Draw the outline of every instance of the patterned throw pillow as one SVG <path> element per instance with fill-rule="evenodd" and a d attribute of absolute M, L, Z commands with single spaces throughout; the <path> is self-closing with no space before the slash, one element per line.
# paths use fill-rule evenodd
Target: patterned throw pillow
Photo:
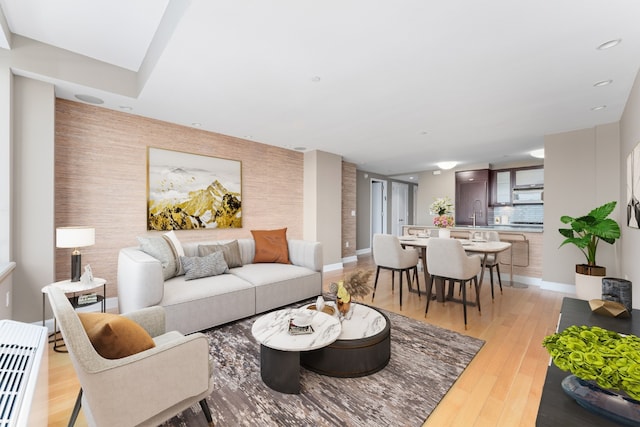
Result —
<path fill-rule="evenodd" d="M 180 269 L 180 264 L 177 254 L 174 249 L 169 240 L 162 237 L 137 237 L 141 250 L 160 261 L 162 268 L 164 280 L 167 280 L 177 275 Z"/>
<path fill-rule="evenodd" d="M 237 240 L 224 244 L 198 245 L 198 255 L 202 257 L 211 254 L 211 253 L 221 251 L 227 264 L 229 268 L 241 267 L 243 265 L 239 245 Z"/>
<path fill-rule="evenodd" d="M 172 229 L 170 232 L 163 234 L 163 238 L 168 241 L 171 246 L 173 250 L 177 265 L 178 270 L 176 274 L 177 276 L 184 275 L 184 271 L 178 258 L 186 255 L 183 248 L 175 233 Z"/>
<path fill-rule="evenodd" d="M 224 256 L 222 252 L 215 252 L 203 257 L 179 257 L 185 271 L 185 280 L 191 280 L 204 277 L 214 276 L 228 272 L 228 267 L 224 259 Z"/>

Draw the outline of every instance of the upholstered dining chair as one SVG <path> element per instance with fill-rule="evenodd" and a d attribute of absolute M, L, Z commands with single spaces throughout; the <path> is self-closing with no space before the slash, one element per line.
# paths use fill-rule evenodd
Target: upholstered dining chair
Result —
<path fill-rule="evenodd" d="M 411 283 L 410 271 L 414 270 L 416 279 L 416 286 L 420 298 L 420 292 L 419 281 L 417 277 L 418 252 L 413 248 L 404 249 L 401 245 L 399 240 L 396 236 L 385 234 L 374 234 L 372 248 L 374 261 L 377 266 L 372 297 L 372 303 L 374 299 L 380 271 L 382 269 L 392 270 L 392 293 L 394 288 L 395 272 L 400 273 L 399 288 L 399 294 L 400 310 L 402 309 L 403 273 L 406 274 L 407 282 L 407 286 L 410 287 Z"/>
<path fill-rule="evenodd" d="M 212 366 L 207 338 L 202 334 L 196 333 L 185 336 L 175 331 L 165 333 L 164 308 L 155 306 L 147 308 L 121 316 L 105 313 L 83 313 L 79 315 L 61 290 L 49 287 L 47 294 L 81 387 L 69 424 L 73 426 L 81 407 L 90 426 L 156 426 L 194 405 L 199 403 L 209 425 L 213 425 L 212 418 L 206 399 L 213 389 Z M 150 337 L 149 349 L 119 358 L 109 354 L 103 357 L 104 352 L 114 352 L 125 336 L 133 333 L 144 334 L 143 338 L 138 335 L 133 345 L 145 340 L 146 334 Z M 99 323 L 85 331 L 89 319 L 96 320 L 102 315 L 109 320 L 107 327 Z M 107 340 L 116 336 L 118 340 L 110 342 L 98 352 L 100 340 Z M 108 332 L 99 338 L 95 331 Z"/>
<path fill-rule="evenodd" d="M 480 314 L 481 312 L 479 293 L 479 289 L 477 276 L 481 270 L 481 261 L 478 255 L 467 256 L 460 240 L 449 238 L 430 238 L 427 251 L 427 269 L 431 276 L 429 284 L 427 288 L 427 303 L 425 311 L 425 318 L 427 315 L 431 298 L 434 281 L 440 279 L 444 281 L 449 280 L 452 286 L 459 281 L 462 292 L 462 300 L 465 330 L 467 327 L 467 315 L 466 282 L 472 281 L 475 286 L 476 298 L 476 303 Z"/>
<path fill-rule="evenodd" d="M 492 301 L 494 298 L 494 281 L 493 270 L 496 269 L 497 279 L 499 284 L 500 290 L 501 295 L 502 293 L 502 285 L 499 266 L 498 254 L 488 254 L 483 267 L 489 269 L 490 279 L 491 285 L 491 289 Z M 487 241 L 500 241 L 499 233 L 495 231 L 485 231 L 483 234 Z"/>

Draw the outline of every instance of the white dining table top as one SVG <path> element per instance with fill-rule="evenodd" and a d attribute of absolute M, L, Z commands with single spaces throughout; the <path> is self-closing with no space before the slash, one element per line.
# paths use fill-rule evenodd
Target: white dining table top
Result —
<path fill-rule="evenodd" d="M 504 251 L 511 247 L 511 243 L 499 241 L 473 240 L 463 239 L 459 239 L 464 249 L 469 252 L 484 253 L 496 253 Z M 401 244 L 406 246 L 423 247 L 428 247 L 428 243 L 432 238 L 427 237 L 401 236 L 399 239 Z"/>

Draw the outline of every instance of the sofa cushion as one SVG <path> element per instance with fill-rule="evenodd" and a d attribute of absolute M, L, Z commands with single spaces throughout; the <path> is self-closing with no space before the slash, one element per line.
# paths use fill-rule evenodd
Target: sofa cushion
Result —
<path fill-rule="evenodd" d="M 315 274 L 315 272 L 307 268 L 291 264 L 285 265 L 277 263 L 259 263 L 257 264 L 247 264 L 240 268 L 237 268 L 231 271 L 231 274 L 243 279 L 255 286 L 261 286 L 266 284 L 275 283 L 287 280 L 299 278 Z"/>
<path fill-rule="evenodd" d="M 290 264 L 288 253 L 288 246 L 286 236 L 287 227 L 282 229 L 274 230 L 250 230 L 255 240 L 255 252 L 254 263 L 277 263 Z"/>
<path fill-rule="evenodd" d="M 159 260 L 162 266 L 163 277 L 166 280 L 176 276 L 179 271 L 180 262 L 177 253 L 167 237 L 137 237 L 140 244 L 140 249 L 144 252 Z"/>
<path fill-rule="evenodd" d="M 222 252 L 214 252 L 203 257 L 179 257 L 185 271 L 185 280 L 191 280 L 205 277 L 214 276 L 225 273 L 229 271 Z"/>
<path fill-rule="evenodd" d="M 98 354 L 107 359 L 116 359 L 126 357 L 146 350 L 156 346 L 151 336 L 142 327 L 132 320 L 120 315 L 109 313 L 78 313 L 78 316 L 85 330 L 90 341 Z"/>
<path fill-rule="evenodd" d="M 225 261 L 229 268 L 241 267 L 243 264 L 238 242 L 239 241 L 235 240 L 228 243 L 222 244 L 218 244 L 198 245 L 198 252 L 199 256 L 205 256 L 218 251 L 223 253 Z"/>

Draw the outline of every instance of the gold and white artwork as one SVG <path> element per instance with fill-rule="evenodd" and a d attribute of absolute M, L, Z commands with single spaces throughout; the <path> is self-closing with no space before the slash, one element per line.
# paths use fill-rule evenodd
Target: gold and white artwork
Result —
<path fill-rule="evenodd" d="M 242 228 L 241 179 L 241 162 L 225 159 L 148 147 L 148 197 L 147 230 L 176 230 L 222 228 Z"/>

